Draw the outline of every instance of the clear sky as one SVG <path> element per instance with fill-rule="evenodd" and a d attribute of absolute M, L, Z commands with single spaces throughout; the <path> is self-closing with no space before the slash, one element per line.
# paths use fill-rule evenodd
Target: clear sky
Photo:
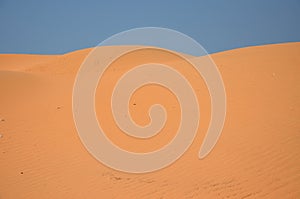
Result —
<path fill-rule="evenodd" d="M 300 0 L 214 0 L 179 1 L 175 0 L 152 0 L 146 1 L 140 0 L 118 1 L 84 0 L 80 1 L 74 0 L 25 0 L 0 0 L 0 53 L 23 53 L 46 54 L 58 54 L 94 46 L 113 34 L 132 28 L 150 26 L 155 26 L 175 29 L 188 35 L 196 40 L 210 53 L 247 46 L 294 41 L 300 41 Z"/>

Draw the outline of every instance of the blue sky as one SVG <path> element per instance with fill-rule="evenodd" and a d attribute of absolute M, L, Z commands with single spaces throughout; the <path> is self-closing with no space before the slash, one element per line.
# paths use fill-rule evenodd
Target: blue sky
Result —
<path fill-rule="evenodd" d="M 57 54 L 64 53 L 79 49 L 95 46 L 103 40 L 116 33 L 137 27 L 154 26 L 169 28 L 185 33 L 196 40 L 210 53 L 247 46 L 296 41 L 300 41 L 300 0 L 253 0 L 243 1 L 233 0 L 179 1 L 175 0 L 169 1 L 155 0 L 147 1 L 137 0 L 125 1 L 94 1 L 90 0 L 82 1 L 72 0 L 74 1 L 54 0 L 50 1 L 36 0 L 19 1 L 13 0 L 0 0 L 0 53 L 22 53 L 45 54 Z"/>

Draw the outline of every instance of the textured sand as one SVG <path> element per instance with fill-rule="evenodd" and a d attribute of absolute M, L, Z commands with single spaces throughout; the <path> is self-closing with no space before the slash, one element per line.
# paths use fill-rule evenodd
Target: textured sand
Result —
<path fill-rule="evenodd" d="M 203 130 L 200 129 L 197 137 L 188 151 L 175 163 L 160 171 L 144 174 L 131 174 L 119 172 L 106 167 L 93 158 L 86 150 L 80 141 L 75 128 L 72 115 L 72 90 L 76 72 L 90 49 L 82 50 L 63 55 L 44 56 L 36 55 L 0 55 L 0 198 L 121 198 L 300 198 L 300 66 L 300 43 L 288 43 L 237 49 L 211 55 L 223 76 L 227 94 L 227 117 L 223 132 L 214 150 L 203 161 L 197 158 L 209 116 L 203 116 Z M 133 113 L 138 123 L 145 124 L 147 119 L 143 117 L 142 108 Z M 136 105 L 140 105 L 147 97 L 138 94 L 135 98 Z M 162 144 L 158 140 L 154 146 L 148 144 L 148 147 L 158 147 Z M 110 72 L 118 74 L 125 71 L 116 69 Z M 126 141 L 123 148 L 133 146 Z M 170 111 L 177 111 L 172 109 L 172 101 L 169 101 Z M 204 108 L 202 115 L 209 111 Z M 173 117 L 174 123 L 179 120 Z M 111 135 L 112 140 L 119 142 Z M 169 125 L 170 129 L 177 127 Z"/>

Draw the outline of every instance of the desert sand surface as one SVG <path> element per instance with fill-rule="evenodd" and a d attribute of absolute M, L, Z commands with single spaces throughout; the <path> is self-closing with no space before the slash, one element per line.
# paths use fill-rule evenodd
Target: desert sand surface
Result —
<path fill-rule="evenodd" d="M 85 49 L 62 55 L 0 55 L 0 199 L 35 198 L 204 198 L 300 198 L 300 42 L 240 48 L 211 55 L 219 69 L 224 81 L 227 97 L 227 114 L 224 129 L 216 146 L 206 158 L 199 160 L 198 154 L 209 119 L 209 100 L 203 99 L 204 107 L 201 111 L 203 124 L 190 148 L 179 160 L 164 169 L 154 172 L 142 174 L 133 174 L 116 171 L 103 165 L 91 156 L 81 142 L 77 133 L 72 114 L 72 90 L 77 71 L 91 49 Z M 175 100 L 165 100 L 172 95 L 168 94 L 155 98 L 155 94 L 149 98 L 145 93 L 133 97 L 132 102 L 137 104 L 130 107 L 134 119 L 140 124 L 146 124 L 145 107 L 157 100 L 161 100 L 173 116 L 165 129 L 167 133 L 177 128 L 178 123 L 177 110 L 172 108 L 177 105 Z M 139 144 L 136 140 L 131 143 L 126 137 L 117 139 L 112 129 L 110 138 L 123 147 L 133 151 L 159 148 L 171 135 L 162 134 L 153 142 Z M 122 68 L 116 68 L 109 73 L 117 75 L 123 73 Z M 206 86 L 199 86 L 199 96 Z M 155 93 L 155 88 L 149 88 L 149 93 Z M 98 111 L 98 118 L 106 117 Z"/>

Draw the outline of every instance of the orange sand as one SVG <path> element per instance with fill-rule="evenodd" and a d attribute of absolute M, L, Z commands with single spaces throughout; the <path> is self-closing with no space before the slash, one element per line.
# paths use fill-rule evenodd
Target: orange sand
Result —
<path fill-rule="evenodd" d="M 227 116 L 223 132 L 216 146 L 204 160 L 198 160 L 198 151 L 202 142 L 205 131 L 201 129 L 189 150 L 178 161 L 166 168 L 155 172 L 144 174 L 131 174 L 115 171 L 101 164 L 88 153 L 80 141 L 76 131 L 72 115 L 72 89 L 77 70 L 90 49 L 82 50 L 63 55 L 44 56 L 38 55 L 0 55 L 0 198 L 107 198 L 275 198 L 300 198 L 300 81 L 300 43 L 288 43 L 239 49 L 213 54 L 212 57 L 218 66 L 224 80 L 227 96 Z M 144 106 L 134 116 L 138 123 L 145 124 L 147 120 L 143 114 Z M 139 105 L 143 100 L 143 94 L 134 97 Z M 125 71 L 115 70 L 111 73 L 121 73 Z M 208 116 L 201 118 L 206 122 Z M 163 143 L 156 142 L 158 147 Z"/>

